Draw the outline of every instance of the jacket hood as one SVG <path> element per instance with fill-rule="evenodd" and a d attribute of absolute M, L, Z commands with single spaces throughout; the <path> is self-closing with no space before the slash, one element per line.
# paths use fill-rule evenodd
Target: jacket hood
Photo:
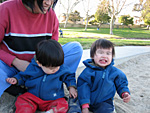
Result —
<path fill-rule="evenodd" d="M 39 67 L 36 61 L 36 55 L 33 56 L 35 57 L 31 59 L 31 61 L 33 65 L 37 65 Z"/>
<path fill-rule="evenodd" d="M 84 60 L 83 63 L 86 67 L 89 67 L 93 69 L 97 69 L 104 70 L 104 68 L 96 66 L 95 65 L 92 59 L 86 59 L 88 60 Z M 114 58 L 111 63 L 105 68 L 107 68 L 114 65 Z"/>

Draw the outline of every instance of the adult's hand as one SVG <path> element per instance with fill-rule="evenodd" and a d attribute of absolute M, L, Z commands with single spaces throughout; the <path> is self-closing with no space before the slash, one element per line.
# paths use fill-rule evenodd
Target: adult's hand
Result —
<path fill-rule="evenodd" d="M 19 71 L 25 71 L 30 62 L 23 60 L 21 60 L 17 58 L 15 58 L 12 63 L 12 65 L 16 67 Z"/>

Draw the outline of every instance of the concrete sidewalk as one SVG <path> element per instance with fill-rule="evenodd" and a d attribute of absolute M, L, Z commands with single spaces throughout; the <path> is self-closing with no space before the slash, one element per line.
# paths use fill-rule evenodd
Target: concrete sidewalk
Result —
<path fill-rule="evenodd" d="M 141 54 L 142 54 L 150 52 L 150 46 L 122 46 L 118 47 L 115 47 L 115 60 L 123 59 L 126 58 L 134 56 Z M 79 67 L 82 67 L 83 65 L 83 63 L 82 62 L 87 59 L 90 58 L 90 49 L 85 50 L 83 51 L 83 55 L 80 62 Z"/>

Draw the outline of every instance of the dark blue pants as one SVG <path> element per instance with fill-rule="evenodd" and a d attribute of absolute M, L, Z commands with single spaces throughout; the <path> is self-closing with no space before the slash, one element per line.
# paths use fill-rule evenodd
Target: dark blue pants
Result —
<path fill-rule="evenodd" d="M 113 113 L 114 109 L 113 101 L 114 100 L 110 99 L 108 100 L 107 100 L 98 104 L 94 105 L 90 105 L 90 106 L 89 110 L 93 112 L 94 113 Z"/>

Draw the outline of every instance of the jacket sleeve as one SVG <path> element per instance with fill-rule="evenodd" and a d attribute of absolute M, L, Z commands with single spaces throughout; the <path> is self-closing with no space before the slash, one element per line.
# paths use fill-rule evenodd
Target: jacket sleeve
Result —
<path fill-rule="evenodd" d="M 126 75 L 120 70 L 119 69 L 118 75 L 115 80 L 115 83 L 118 95 L 122 98 L 121 94 L 122 96 L 122 93 L 127 92 L 130 94 L 130 92 L 128 86 L 128 81 Z"/>
<path fill-rule="evenodd" d="M 13 77 L 17 79 L 17 85 L 24 85 L 25 83 L 25 81 L 22 75 L 23 75 L 24 72 L 19 72 L 18 74 Z"/>
<path fill-rule="evenodd" d="M 28 79 L 29 79 L 31 73 L 32 72 L 28 70 L 28 68 L 23 72 L 19 72 L 17 75 L 13 76 L 17 79 L 18 84 L 16 85 L 25 85 L 25 81 Z M 27 66 L 29 67 L 31 66 Z"/>
<path fill-rule="evenodd" d="M 72 86 L 76 88 L 76 84 L 75 73 L 70 71 L 69 67 L 65 65 L 62 65 L 61 68 L 61 75 L 62 75 L 60 79 L 62 80 L 60 81 L 63 81 L 66 85 L 68 89 L 71 85 Z"/>
<path fill-rule="evenodd" d="M 17 79 L 18 83 L 17 85 L 25 85 L 25 81 L 31 77 L 31 75 L 35 75 L 36 77 L 37 73 L 36 75 L 36 71 L 34 71 L 34 67 L 36 67 L 32 64 L 33 60 L 32 58 L 32 61 L 28 66 L 24 72 L 19 72 L 17 75 L 13 76 Z"/>
<path fill-rule="evenodd" d="M 85 73 L 85 69 L 80 75 L 78 78 L 77 83 L 78 97 L 80 105 L 87 104 L 87 103 L 90 104 L 90 91 L 91 93 L 90 89 L 91 81 L 90 75 L 89 77 L 86 72 Z"/>
<path fill-rule="evenodd" d="M 67 74 L 64 76 L 64 80 L 63 80 L 67 87 L 67 88 L 71 87 L 71 86 L 76 88 L 76 84 L 75 73 L 69 73 L 71 74 Z"/>
<path fill-rule="evenodd" d="M 9 26 L 8 19 L 9 21 L 9 15 L 7 14 L 9 14 L 5 8 L 1 5 L 0 8 L 0 45 L 1 45 L 4 38 L 4 36 L 6 33 L 6 28 L 10 27 Z M 15 56 L 12 55 L 6 52 L 1 48 L 0 49 L 0 60 L 1 60 L 7 64 L 7 65 L 11 66 L 12 61 L 14 60 Z"/>

